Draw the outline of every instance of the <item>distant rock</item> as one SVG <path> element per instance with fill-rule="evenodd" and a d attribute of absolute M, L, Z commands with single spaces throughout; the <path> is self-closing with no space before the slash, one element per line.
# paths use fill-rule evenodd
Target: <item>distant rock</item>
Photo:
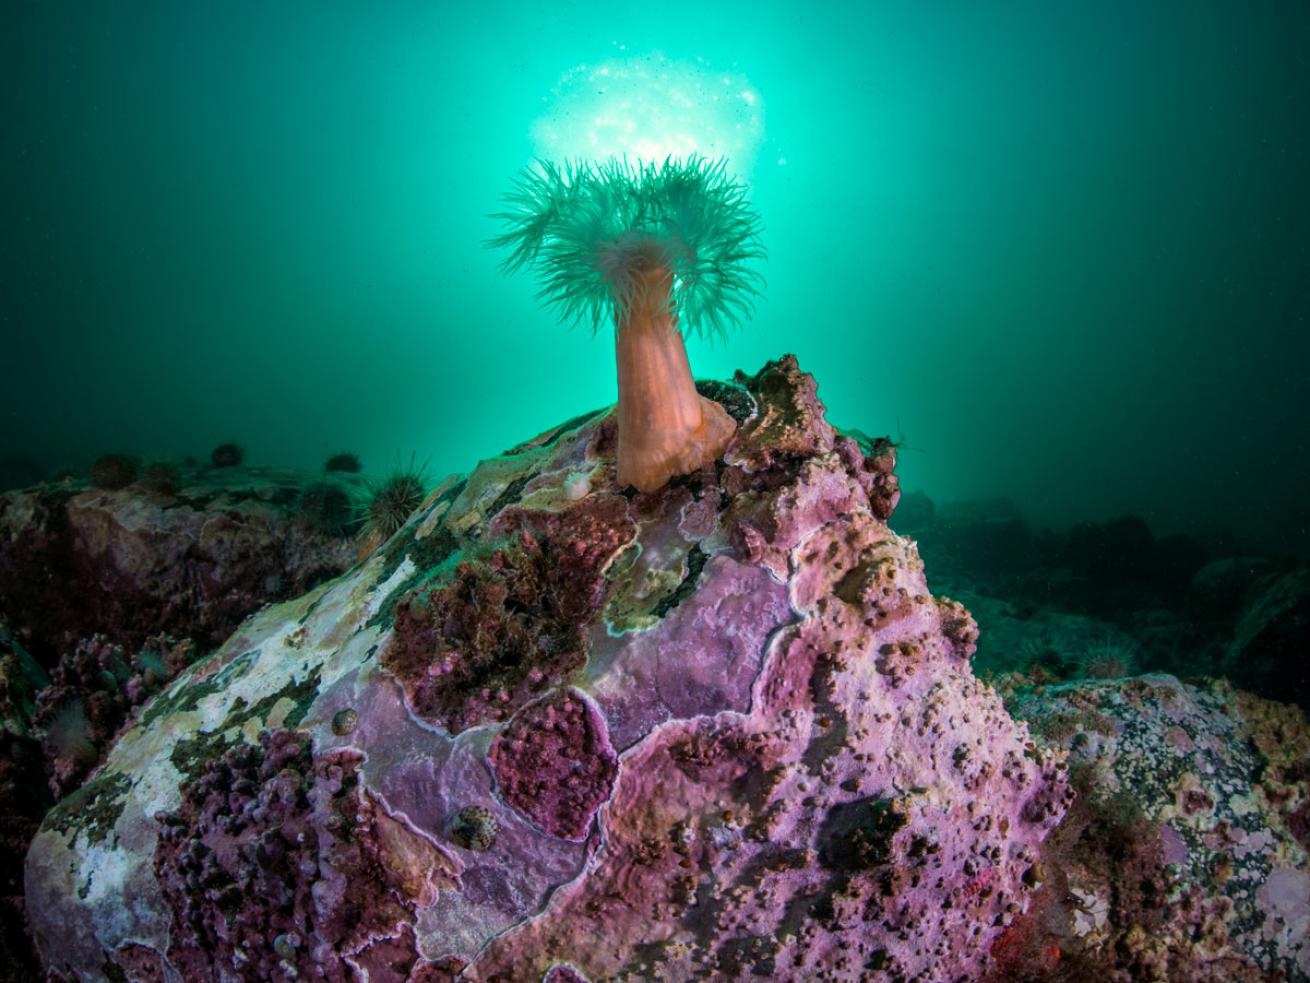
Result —
<path fill-rule="evenodd" d="M 1310 706 L 1310 568 L 1301 567 L 1281 575 L 1262 578 L 1247 593 L 1223 667 L 1224 673 L 1238 685 L 1266 697 L 1298 702 L 1303 708 Z"/>
<path fill-rule="evenodd" d="M 835 434 L 810 379 L 789 356 L 720 391 L 742 426 L 723 461 L 645 496 L 614 486 L 614 416 L 596 413 L 557 428 L 440 486 L 396 535 L 345 576 L 249 617 L 214 656 L 191 667 L 148 705 L 88 783 L 50 812 L 27 857 L 27 897 L 38 946 L 51 971 L 71 979 L 474 981 L 978 979 L 1038 882 L 1041 843 L 1071 802 L 1061 753 L 1040 748 L 969 668 L 978 631 L 962 605 L 930 595 L 916 548 L 885 525 L 897 497 L 893 448 Z"/>
<path fill-rule="evenodd" d="M 265 603 L 295 596 L 348 568 L 358 548 L 345 538 L 321 534 L 300 521 L 295 508 L 303 485 L 324 480 L 321 475 L 265 468 L 195 469 L 181 469 L 176 494 L 160 493 L 135 483 L 118 490 L 105 490 L 70 481 L 0 495 L 0 608 L 10 628 L 48 669 L 82 639 L 99 634 L 132 650 L 159 633 L 191 638 L 202 651 L 223 642 L 242 620 Z M 346 474 L 337 480 L 358 481 Z"/>
<path fill-rule="evenodd" d="M 1208 563 L 1193 575 L 1189 589 L 1191 603 L 1198 613 L 1208 620 L 1233 619 L 1245 602 L 1249 593 L 1260 582 L 1286 573 L 1294 564 L 1285 558 L 1245 555 L 1220 558 Z"/>

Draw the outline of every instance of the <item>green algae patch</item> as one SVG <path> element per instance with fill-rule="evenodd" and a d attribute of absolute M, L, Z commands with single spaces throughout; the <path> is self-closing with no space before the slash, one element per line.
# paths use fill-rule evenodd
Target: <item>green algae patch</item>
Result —
<path fill-rule="evenodd" d="M 663 618 L 693 593 L 708 556 L 696 543 L 672 568 L 648 567 L 642 562 L 643 550 L 639 545 L 633 543 L 611 565 L 605 576 L 611 584 L 602 614 L 608 630 L 613 635 L 648 630 L 658 625 Z"/>
<path fill-rule="evenodd" d="M 423 522 L 413 522 L 381 547 L 384 562 L 377 578 L 377 583 L 385 583 L 409 556 L 419 569 L 438 564 L 441 560 L 431 558 L 453 548 L 454 538 L 443 517 L 429 535 L 420 540 L 417 535 Z M 423 514 L 429 515 L 437 509 L 454 502 L 467 486 L 467 479 L 459 479 L 443 492 Z"/>
<path fill-rule="evenodd" d="M 364 627 L 369 628 L 379 627 L 383 630 L 389 630 L 395 622 L 397 606 L 411 595 L 415 590 L 429 582 L 436 583 L 444 578 L 449 579 L 462 555 L 458 538 L 443 524 L 421 541 L 413 543 L 409 555 L 415 566 L 414 573 L 393 589 Z M 380 577 L 378 582 L 383 582 L 392 574 L 388 572 L 385 577 Z M 400 565 L 398 561 L 390 572 Z"/>
<path fill-rule="evenodd" d="M 229 747 L 229 741 L 223 736 L 234 729 L 239 732 L 249 720 L 256 719 L 263 725 L 277 703 L 286 698 L 293 704 L 280 726 L 293 731 L 304 719 L 318 694 L 321 678 L 321 670 L 317 668 L 302 680 L 292 680 L 280 689 L 251 704 L 239 696 L 221 725 L 210 732 L 198 732 L 194 737 L 178 739 L 170 755 L 170 760 L 178 772 L 189 780 L 206 768 Z"/>
<path fill-rule="evenodd" d="M 226 744 L 219 735 L 206 735 L 193 738 L 183 738 L 176 742 L 170 755 L 170 761 L 178 772 L 189 779 L 201 771 L 216 757 L 221 754 Z"/>
<path fill-rule="evenodd" d="M 575 417 L 552 429 L 546 431 L 534 438 L 523 442 L 504 452 L 500 457 L 508 457 L 521 455 L 533 450 L 550 448 L 564 435 L 579 428 L 599 416 L 609 411 L 609 406 L 593 410 Z"/>
<path fill-rule="evenodd" d="M 653 611 L 655 617 L 662 619 L 667 613 L 675 608 L 694 592 L 696 584 L 708 558 L 706 553 L 702 550 L 699 544 L 694 544 L 688 553 L 686 560 L 687 572 L 673 592 L 660 598 Z"/>
<path fill-rule="evenodd" d="M 257 719 L 262 722 L 266 721 L 274 706 L 284 698 L 290 700 L 293 706 L 279 726 L 287 730 L 294 730 L 306 716 L 319 692 L 321 677 L 321 666 L 316 668 L 301 681 L 292 680 L 280 690 L 266 696 L 250 706 L 248 710 L 238 712 L 236 705 L 225 721 L 223 730 L 241 726 L 251 719 Z M 240 697 L 237 702 L 244 704 Z"/>
<path fill-rule="evenodd" d="M 249 672 L 259 654 L 258 648 L 243 653 L 212 676 L 199 680 L 195 679 L 200 667 L 176 681 L 172 688 L 159 695 L 146 706 L 141 718 L 141 727 L 149 727 L 161 718 L 196 709 L 201 700 L 212 694 L 220 691 Z"/>
<path fill-rule="evenodd" d="M 85 832 L 89 844 L 102 843 L 112 830 L 124 808 L 123 800 L 132 783 L 126 774 L 116 772 L 95 778 L 61 800 L 47 814 L 44 824 L 46 828 L 67 836 L 80 830 Z"/>

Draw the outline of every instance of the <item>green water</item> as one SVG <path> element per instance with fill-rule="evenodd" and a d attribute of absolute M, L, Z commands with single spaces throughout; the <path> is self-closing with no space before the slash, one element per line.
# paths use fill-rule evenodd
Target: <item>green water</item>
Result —
<path fill-rule="evenodd" d="M 664 139 L 728 154 L 765 221 L 767 291 L 751 323 L 721 343 L 689 343 L 695 374 L 724 377 L 791 350 L 817 378 L 834 422 L 904 436 L 903 483 L 942 499 L 1008 495 L 1041 524 L 1141 513 L 1160 532 L 1228 527 L 1253 538 L 1302 524 L 1309 424 L 1310 199 L 1310 7 L 1303 3 L 662 3 L 6 3 L 0 4 L 0 366 L 0 455 L 30 453 L 48 467 L 84 466 L 103 451 L 198 457 L 225 439 L 245 444 L 250 462 L 317 467 L 330 451 L 355 450 L 373 467 L 415 450 L 434 475 L 455 470 L 615 397 L 612 336 L 565 330 L 535 302 L 532 278 L 503 276 L 483 242 L 508 178 L 534 156 L 601 132 L 649 149 Z"/>

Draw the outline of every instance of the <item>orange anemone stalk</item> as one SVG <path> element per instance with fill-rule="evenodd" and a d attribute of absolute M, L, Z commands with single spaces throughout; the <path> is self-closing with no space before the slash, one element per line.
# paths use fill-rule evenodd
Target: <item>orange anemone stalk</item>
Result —
<path fill-rule="evenodd" d="M 670 304 L 671 271 L 667 267 L 657 266 L 634 272 L 640 281 L 635 297 L 621 316 L 616 313 L 616 343 L 618 386 L 618 422 L 617 485 L 632 485 L 642 492 L 658 490 L 673 476 L 694 472 L 721 457 L 737 426 L 733 419 L 720 404 L 699 394 L 695 388 L 683 338 Z"/>

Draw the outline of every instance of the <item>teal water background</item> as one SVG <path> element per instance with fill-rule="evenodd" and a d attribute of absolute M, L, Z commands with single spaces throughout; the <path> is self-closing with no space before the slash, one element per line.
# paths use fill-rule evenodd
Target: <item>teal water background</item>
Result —
<path fill-rule="evenodd" d="M 204 457 L 216 442 L 238 440 L 252 463 L 318 467 L 330 451 L 356 450 L 373 469 L 414 450 L 434 474 L 469 470 L 477 460 L 615 397 L 612 335 L 567 330 L 536 304 L 530 276 L 505 277 L 483 244 L 511 175 L 542 150 L 542 127 L 569 110 L 565 81 L 604 63 L 745 83 L 757 99 L 737 168 L 765 222 L 767 288 L 752 322 L 725 341 L 689 343 L 695 374 L 722 377 L 792 351 L 816 377 L 834 423 L 904 437 L 903 483 L 940 499 L 1010 496 L 1040 525 L 1141 513 L 1158 532 L 1232 530 L 1274 543 L 1304 530 L 1310 391 L 1310 5 L 1302 3 L 344 3 L 0 3 L 0 365 L 0 454 L 31 453 L 49 467 L 85 467 L 101 452 Z"/>

